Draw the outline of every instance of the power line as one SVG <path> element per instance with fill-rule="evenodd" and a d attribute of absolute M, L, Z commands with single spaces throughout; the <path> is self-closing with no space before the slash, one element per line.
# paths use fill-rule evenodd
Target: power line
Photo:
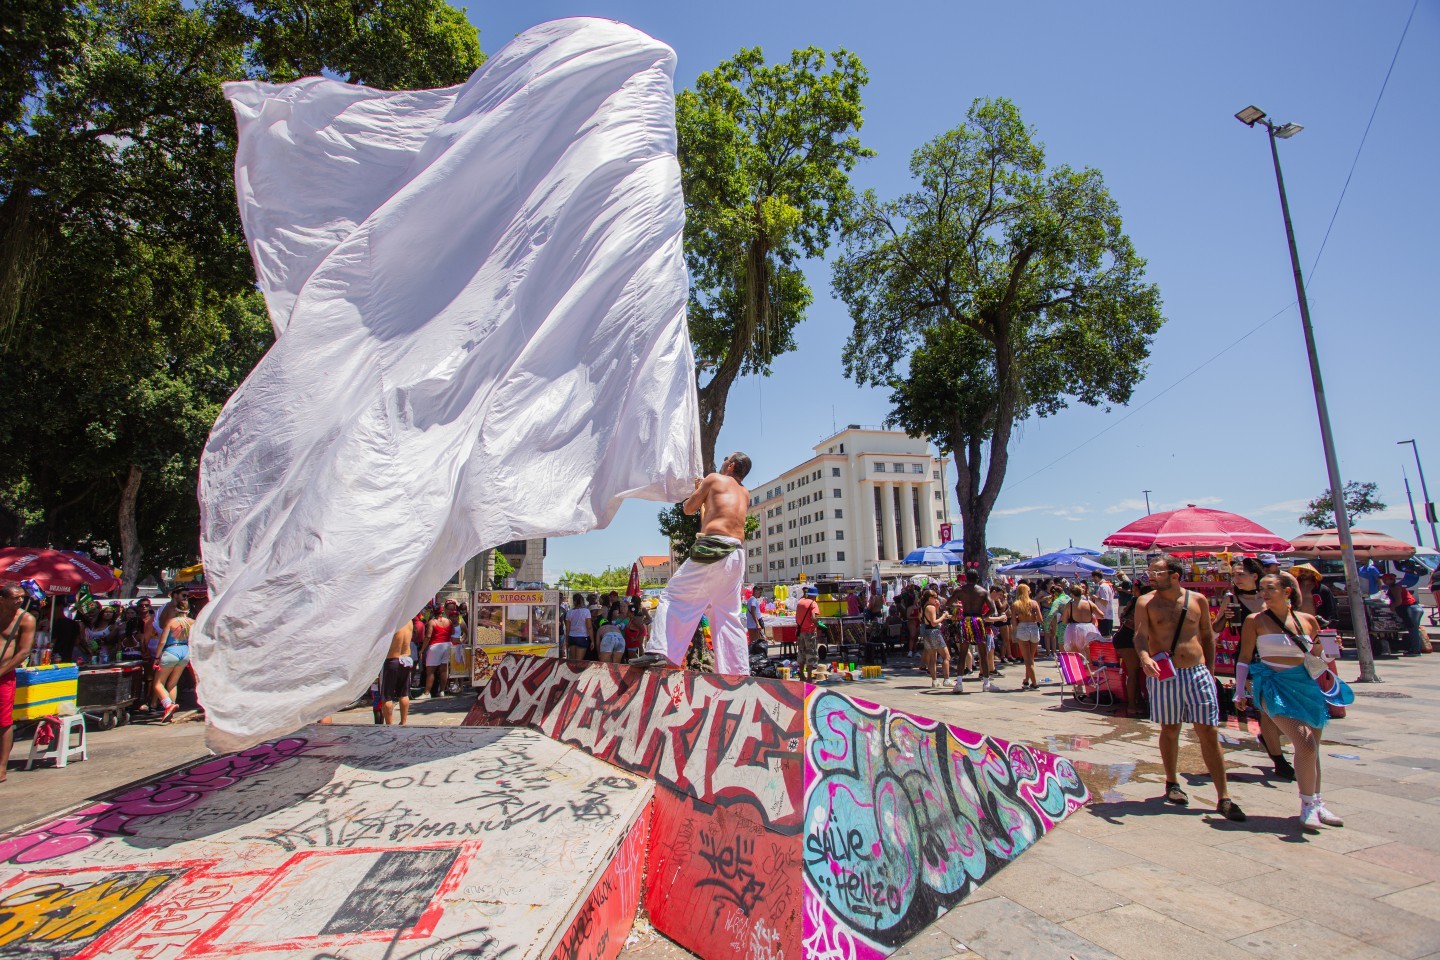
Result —
<path fill-rule="evenodd" d="M 1112 423 L 1038 470 L 1007 486 L 1011 489 L 1037 476 L 1078 451 L 1150 405 L 1189 379 L 1271 323 L 1296 305 L 1292 302 L 1279 310 L 1177 380 L 1143 403 L 1133 408 Z"/>
<path fill-rule="evenodd" d="M 1393 55 L 1360 142 L 1318 251 L 1309 272 L 1313 275 L 1327 243 L 1364 147 L 1402 46 L 1420 0 L 1415 0 Z"/>

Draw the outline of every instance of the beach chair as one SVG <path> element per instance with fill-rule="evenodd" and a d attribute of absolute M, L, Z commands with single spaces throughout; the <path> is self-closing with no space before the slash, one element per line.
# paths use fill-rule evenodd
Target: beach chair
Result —
<path fill-rule="evenodd" d="M 1078 705 L 1086 709 L 1097 709 L 1101 707 L 1114 706 L 1116 702 L 1110 686 L 1107 667 L 1104 663 L 1091 664 L 1079 653 L 1063 650 L 1058 652 L 1057 659 L 1064 685 L 1070 688 L 1071 695 Z"/>

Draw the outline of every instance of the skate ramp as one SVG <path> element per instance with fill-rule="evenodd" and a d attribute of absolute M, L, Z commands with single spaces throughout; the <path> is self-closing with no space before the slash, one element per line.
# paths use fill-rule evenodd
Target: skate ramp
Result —
<path fill-rule="evenodd" d="M 706 960 L 826 957 L 832 960 L 868 960 L 886 956 L 967 895 L 1089 798 L 1073 766 L 1061 757 L 846 696 L 863 683 L 838 687 L 510 656 L 501 662 L 465 722 L 528 727 L 655 782 L 644 901 L 657 929 Z"/>
<path fill-rule="evenodd" d="M 547 960 L 612 959 L 623 945 L 639 902 L 652 784 L 529 730 L 316 726 L 234 755 L 207 760 L 130 787 L 64 818 L 0 839 L 0 958 L 290 958 L 354 960 L 457 956 Z"/>

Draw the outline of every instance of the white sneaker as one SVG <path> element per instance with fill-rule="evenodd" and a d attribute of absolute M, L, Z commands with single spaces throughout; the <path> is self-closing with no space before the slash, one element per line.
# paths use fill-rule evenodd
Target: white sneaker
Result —
<path fill-rule="evenodd" d="M 957 677 L 954 682 L 952 689 L 955 694 L 965 694 L 965 691 L 963 687 L 963 681 L 961 677 Z"/>
<path fill-rule="evenodd" d="M 983 681 L 982 688 L 982 692 L 995 692 L 995 687 L 993 681 L 987 678 Z"/>
<path fill-rule="evenodd" d="M 1344 823 L 1343 819 L 1329 811 L 1326 807 L 1321 797 L 1317 795 L 1315 801 L 1313 809 L 1319 820 L 1323 824 L 1327 826 L 1338 827 L 1343 827 Z"/>
<path fill-rule="evenodd" d="M 1319 832 L 1323 822 L 1320 815 L 1320 805 L 1308 802 L 1303 802 L 1299 818 L 1302 829 L 1308 832 Z"/>

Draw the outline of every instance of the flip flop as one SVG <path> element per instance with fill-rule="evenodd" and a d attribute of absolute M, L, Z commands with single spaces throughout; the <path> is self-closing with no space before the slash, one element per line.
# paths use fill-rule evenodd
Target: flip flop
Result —
<path fill-rule="evenodd" d="M 1178 782 L 1166 783 L 1166 792 L 1164 798 L 1165 802 L 1179 806 L 1188 806 L 1189 800 L 1188 796 L 1181 788 Z"/>

